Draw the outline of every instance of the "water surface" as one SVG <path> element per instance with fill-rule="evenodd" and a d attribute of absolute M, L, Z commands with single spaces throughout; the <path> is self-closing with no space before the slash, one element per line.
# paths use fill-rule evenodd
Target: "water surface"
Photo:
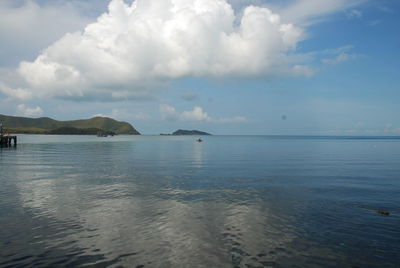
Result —
<path fill-rule="evenodd" d="M 400 267 L 400 139 L 391 138 L 248 136 L 207 136 L 202 143 L 194 142 L 197 137 L 149 136 L 118 136 L 112 137 L 19 135 L 19 146 L 0 149 L 0 267 L 264 267 Z M 378 209 L 390 210 L 389 217 L 376 213 Z"/>

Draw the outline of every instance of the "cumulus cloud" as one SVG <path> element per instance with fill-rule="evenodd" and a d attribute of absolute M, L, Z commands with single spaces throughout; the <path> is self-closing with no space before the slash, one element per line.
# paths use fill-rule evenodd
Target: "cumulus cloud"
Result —
<path fill-rule="evenodd" d="M 162 104 L 161 106 L 160 104 L 160 110 L 161 118 L 165 120 L 170 120 L 175 121 L 173 120 L 188 121 L 204 121 L 211 122 L 212 118 L 205 112 L 203 110 L 201 107 L 197 106 L 194 107 L 193 110 L 188 111 L 184 111 L 180 113 L 172 106 L 166 104 Z"/>
<path fill-rule="evenodd" d="M 87 98 L 93 95 L 114 98 L 134 98 L 149 89 L 151 83 L 155 84 L 174 79 L 189 76 L 203 77 L 252 76 L 271 76 L 297 74 L 304 69 L 293 54 L 299 42 L 304 39 L 303 30 L 295 25 L 282 22 L 281 17 L 265 7 L 247 6 L 240 15 L 235 13 L 231 5 L 225 0 L 138 0 L 129 5 L 121 0 L 112 0 L 109 5 L 108 12 L 101 15 L 95 23 L 90 24 L 81 32 L 69 33 L 46 49 L 32 62 L 27 61 L 21 62 L 18 71 L 27 83 L 33 94 L 40 96 L 50 96 L 70 98 Z"/>
<path fill-rule="evenodd" d="M 195 106 L 192 111 L 185 111 L 180 114 L 180 116 L 179 116 L 182 121 L 211 121 L 212 119 L 208 115 L 206 112 L 204 112 L 202 108 L 198 106 Z"/>
<path fill-rule="evenodd" d="M 34 108 L 29 107 L 24 104 L 21 104 L 17 106 L 17 114 L 19 115 L 31 117 L 39 116 L 43 114 L 43 111 L 41 107 L 37 106 Z"/>
<path fill-rule="evenodd" d="M 198 106 L 193 107 L 193 109 L 188 111 L 179 112 L 172 106 L 165 104 L 160 105 L 160 110 L 161 118 L 165 120 L 169 120 L 174 121 L 178 120 L 181 121 L 203 122 L 220 123 L 242 123 L 247 121 L 246 117 L 240 116 L 229 118 L 224 118 L 216 119 L 209 116 L 207 112 L 204 111 L 202 107 Z"/>
<path fill-rule="evenodd" d="M 21 100 L 28 100 L 32 97 L 32 93 L 29 90 L 21 88 L 12 88 L 0 82 L 0 93 L 1 93 L 10 97 Z"/>
<path fill-rule="evenodd" d="M 17 72 L 22 81 L 18 86 L 9 85 L 7 89 L 18 88 L 17 92 L 28 91 L 27 95 L 34 97 L 51 97 L 86 100 L 105 100 L 140 99 L 147 98 L 156 89 L 162 89 L 169 81 L 185 77 L 261 77 L 312 76 L 315 71 L 306 55 L 301 54 L 297 50 L 299 43 L 306 38 L 307 27 L 328 14 L 341 10 L 352 8 L 364 0 L 293 0 L 281 7 L 262 5 L 263 1 L 255 0 L 141 0 L 132 1 L 110 0 L 107 11 L 98 17 L 96 21 L 83 27 L 90 19 L 81 15 L 76 9 L 77 3 L 83 6 L 84 1 L 78 0 L 71 2 L 56 1 L 54 5 L 48 4 L 39 5 L 33 0 L 25 0 L 23 5 L 11 5 L 12 0 L 5 0 L 5 4 L 0 4 L 0 33 L 6 32 L 5 36 L 12 36 L 11 32 L 25 38 L 13 43 L 28 43 L 32 36 L 39 40 L 52 40 L 63 31 L 70 31 L 46 48 L 33 61 L 27 60 L 20 63 Z M 15 97 L 16 91 L 3 89 L 2 93 Z"/>

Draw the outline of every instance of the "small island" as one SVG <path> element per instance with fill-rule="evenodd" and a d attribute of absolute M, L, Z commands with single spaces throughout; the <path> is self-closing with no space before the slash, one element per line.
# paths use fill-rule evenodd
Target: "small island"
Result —
<path fill-rule="evenodd" d="M 190 135 L 211 135 L 209 133 L 197 130 L 185 130 L 179 129 L 177 130 L 171 134 L 161 134 L 159 135 L 166 136 L 173 136 Z"/>

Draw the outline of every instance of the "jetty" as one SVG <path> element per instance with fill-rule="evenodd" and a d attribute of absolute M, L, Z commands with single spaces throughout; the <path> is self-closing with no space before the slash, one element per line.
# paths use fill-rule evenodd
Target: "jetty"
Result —
<path fill-rule="evenodd" d="M 3 126 L 1 122 L 0 124 L 0 146 L 5 147 L 11 146 L 13 144 L 15 147 L 17 144 L 17 136 L 9 135 L 11 134 L 5 133 L 3 131 Z"/>

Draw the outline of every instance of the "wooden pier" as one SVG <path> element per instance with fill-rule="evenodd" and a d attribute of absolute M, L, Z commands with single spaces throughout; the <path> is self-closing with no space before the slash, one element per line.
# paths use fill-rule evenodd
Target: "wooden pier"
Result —
<path fill-rule="evenodd" d="M 17 136 L 3 135 L 1 135 L 0 138 L 0 146 L 6 146 L 4 147 L 11 146 L 13 144 L 15 147 L 17 144 Z"/>
<path fill-rule="evenodd" d="M 0 146 L 3 147 L 7 147 L 12 145 L 12 142 L 15 147 L 17 144 L 17 136 L 13 136 L 7 133 L 3 132 L 3 125 L 1 121 L 0 123 Z"/>

